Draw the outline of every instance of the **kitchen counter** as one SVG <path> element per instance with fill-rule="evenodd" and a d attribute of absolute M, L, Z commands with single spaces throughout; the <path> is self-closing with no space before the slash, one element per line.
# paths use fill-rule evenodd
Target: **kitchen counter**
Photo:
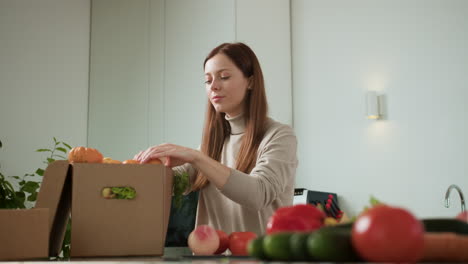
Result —
<path fill-rule="evenodd" d="M 116 257 L 76 258 L 58 260 L 54 259 L 48 260 L 40 260 L 22 261 L 8 262 L 8 264 L 13 263 L 25 263 L 38 264 L 45 263 L 50 264 L 55 262 L 78 263 L 107 263 L 111 264 L 131 263 L 136 263 L 140 264 L 149 263 L 159 264 L 157 263 L 172 264 L 184 263 L 205 264 L 238 264 L 261 263 L 263 262 L 250 257 L 242 256 L 224 256 L 220 255 L 212 256 L 193 256 L 189 248 L 185 247 L 168 247 L 164 249 L 164 256 L 154 256 Z"/>
<path fill-rule="evenodd" d="M 157 263 L 166 264 L 191 263 L 196 264 L 246 264 L 261 263 L 263 262 L 249 257 L 245 257 L 209 256 L 184 256 L 175 258 L 175 257 L 170 258 L 162 256 L 164 257 L 126 257 L 104 258 L 74 258 L 70 260 L 56 261 L 57 260 L 45 261 L 25 261 L 7 262 L 10 263 L 24 263 L 37 264 L 46 263 L 48 264 L 56 262 L 77 263 L 102 263 L 117 264 L 126 263 L 141 264 L 148 263 L 159 264 Z"/>

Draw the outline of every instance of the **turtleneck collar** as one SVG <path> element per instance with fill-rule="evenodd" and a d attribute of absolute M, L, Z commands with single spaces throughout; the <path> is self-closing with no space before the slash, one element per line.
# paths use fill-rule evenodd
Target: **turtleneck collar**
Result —
<path fill-rule="evenodd" d="M 237 135 L 241 134 L 245 132 L 245 121 L 243 113 L 233 117 L 228 117 L 228 115 L 225 115 L 225 119 L 229 122 L 231 130 L 231 135 Z"/>

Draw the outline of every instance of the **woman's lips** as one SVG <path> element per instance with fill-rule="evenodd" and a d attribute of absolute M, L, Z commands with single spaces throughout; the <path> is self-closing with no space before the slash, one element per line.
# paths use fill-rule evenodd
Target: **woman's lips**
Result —
<path fill-rule="evenodd" d="M 216 96 L 212 97 L 212 99 L 213 102 L 218 102 L 223 98 L 225 97 L 222 96 Z"/>

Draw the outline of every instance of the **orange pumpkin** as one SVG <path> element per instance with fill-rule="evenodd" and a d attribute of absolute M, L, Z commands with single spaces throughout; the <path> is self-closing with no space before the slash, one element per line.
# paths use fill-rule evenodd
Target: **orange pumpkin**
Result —
<path fill-rule="evenodd" d="M 121 163 L 125 164 L 140 164 L 140 162 L 136 160 L 130 159 L 128 160 L 126 160 Z"/>
<path fill-rule="evenodd" d="M 149 164 L 162 164 L 161 160 L 157 159 L 153 159 L 148 162 L 146 163 Z"/>
<path fill-rule="evenodd" d="M 71 149 L 68 155 L 68 158 L 69 162 L 82 163 L 102 163 L 103 157 L 103 155 L 97 150 L 93 148 L 81 147 L 76 147 Z"/>
<path fill-rule="evenodd" d="M 121 164 L 122 162 L 118 160 L 113 160 L 113 159 L 109 157 L 105 157 L 102 162 L 104 163 L 111 164 Z"/>

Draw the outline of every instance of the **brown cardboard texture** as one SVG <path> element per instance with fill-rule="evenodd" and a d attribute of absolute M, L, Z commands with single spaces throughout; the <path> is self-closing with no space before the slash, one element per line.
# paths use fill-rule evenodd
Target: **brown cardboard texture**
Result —
<path fill-rule="evenodd" d="M 35 206 L 37 208 L 49 208 L 50 218 L 49 216 L 48 230 L 50 231 L 49 238 L 49 256 L 58 256 L 61 250 L 62 245 L 66 230 L 67 222 L 70 217 L 71 205 L 71 177 L 68 177 L 70 167 L 68 161 L 65 160 L 61 161 L 56 161 L 49 164 L 45 171 Z"/>
<path fill-rule="evenodd" d="M 0 260 L 16 260 L 37 259 L 48 258 L 49 224 L 49 209 L 45 208 L 38 209 L 23 209 L 19 210 L 15 209 L 0 209 Z"/>
<path fill-rule="evenodd" d="M 71 257 L 132 256 L 158 256 L 163 254 L 171 203 L 172 187 L 172 170 L 157 164 L 99 164 L 73 163 L 72 168 L 72 212 Z M 107 199 L 102 196 L 102 190 L 107 187 L 133 187 L 136 191 L 136 196 L 133 200 L 115 199 Z"/>
<path fill-rule="evenodd" d="M 38 195 L 36 204 L 34 209 L 13 210 L 0 210 L 0 260 L 16 260 L 46 258 L 49 256 L 57 256 L 60 252 L 66 226 L 66 221 L 69 217 L 71 200 L 71 187 L 70 183 L 66 184 L 67 175 L 69 167 L 68 161 L 55 161 L 46 168 Z"/>

